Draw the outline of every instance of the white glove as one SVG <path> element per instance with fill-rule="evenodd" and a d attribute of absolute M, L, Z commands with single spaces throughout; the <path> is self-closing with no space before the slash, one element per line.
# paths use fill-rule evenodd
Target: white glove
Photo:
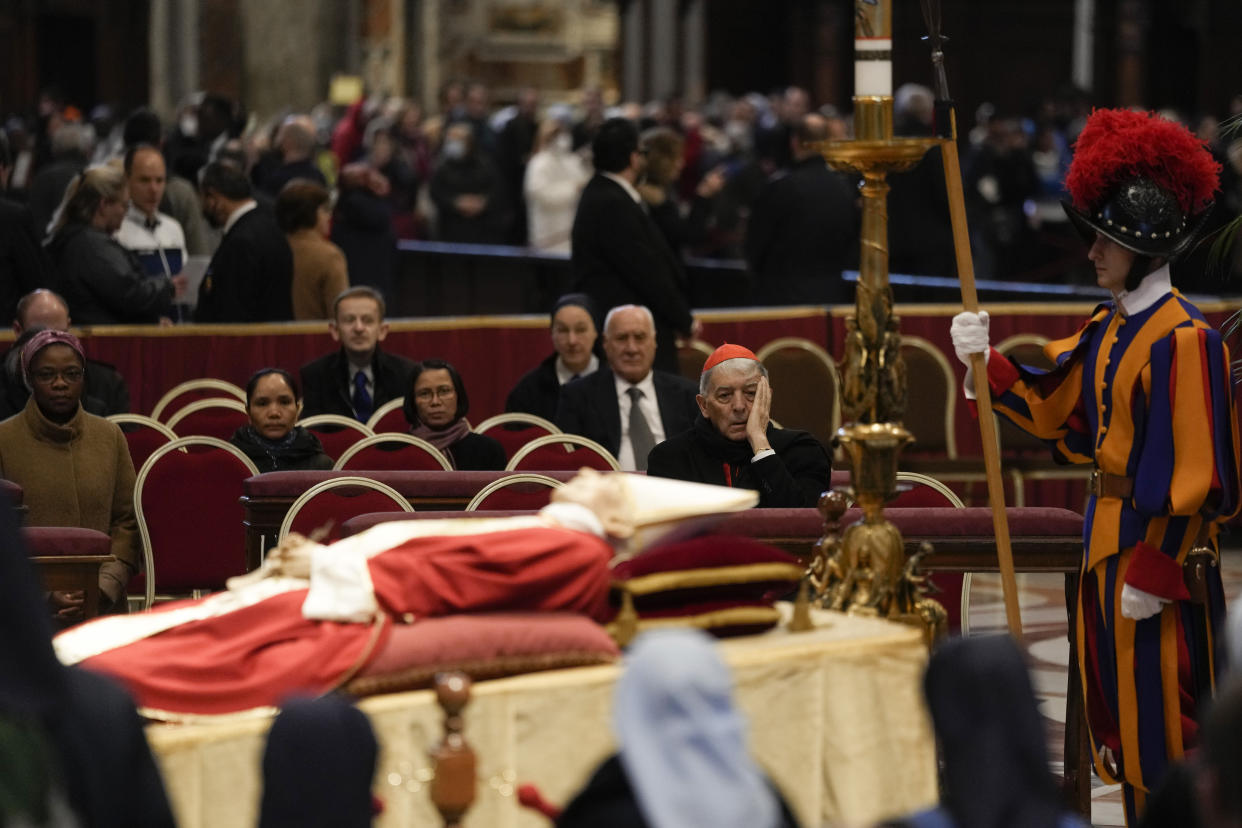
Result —
<path fill-rule="evenodd" d="M 1121 612 L 1124 617 L 1134 620 L 1142 620 L 1159 613 L 1168 600 L 1136 588 L 1124 583 L 1121 595 Z"/>
<path fill-rule="evenodd" d="M 970 354 L 981 353 L 985 354 L 985 362 L 990 351 L 988 330 L 989 316 L 985 310 L 977 313 L 961 312 L 953 317 L 950 332 L 955 351 L 960 361 L 970 367 Z"/>

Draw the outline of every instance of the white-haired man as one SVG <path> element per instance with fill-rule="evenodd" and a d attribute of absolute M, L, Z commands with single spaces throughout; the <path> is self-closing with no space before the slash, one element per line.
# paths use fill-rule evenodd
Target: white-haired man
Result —
<path fill-rule="evenodd" d="M 563 431 L 588 437 L 604 446 L 615 456 L 622 470 L 646 470 L 648 453 L 669 435 L 676 434 L 690 427 L 698 413 L 695 403 L 695 386 L 678 375 L 652 369 L 656 353 L 656 326 L 650 310 L 637 304 L 613 307 L 606 316 L 604 328 L 604 349 L 609 367 L 562 386 L 555 422 Z"/>
<path fill-rule="evenodd" d="M 814 507 L 821 493 L 829 488 L 832 463 L 823 445 L 807 432 L 774 427 L 770 421 L 771 390 L 765 369 L 750 349 L 726 343 L 715 350 L 705 363 L 696 400 L 701 414 L 690 428 L 655 447 L 649 456 L 648 475 L 757 490 L 760 496 L 759 507 Z"/>

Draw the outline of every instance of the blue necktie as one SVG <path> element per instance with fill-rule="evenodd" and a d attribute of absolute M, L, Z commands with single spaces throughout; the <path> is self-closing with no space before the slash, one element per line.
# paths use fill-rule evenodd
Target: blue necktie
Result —
<path fill-rule="evenodd" d="M 366 423 L 373 413 L 373 400 L 367 389 L 367 378 L 364 372 L 360 370 L 354 376 L 354 389 L 352 401 L 356 416 L 359 421 Z"/>

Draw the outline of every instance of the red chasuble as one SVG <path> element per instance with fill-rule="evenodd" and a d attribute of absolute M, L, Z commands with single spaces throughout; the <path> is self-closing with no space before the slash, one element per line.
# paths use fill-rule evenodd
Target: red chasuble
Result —
<path fill-rule="evenodd" d="M 611 548 L 601 539 L 580 531 L 526 523 L 520 528 L 469 534 L 409 538 L 387 549 L 363 551 L 379 610 L 368 624 L 307 619 L 301 609 L 309 590 L 288 579 L 289 588 L 212 616 L 183 622 L 148 637 L 118 636 L 119 643 L 81 661 L 85 667 L 114 676 L 128 687 L 148 716 L 225 714 L 278 705 L 290 694 L 320 694 L 335 688 L 359 670 L 383 643 L 393 623 L 417 623 L 418 618 L 470 611 L 539 610 L 573 611 L 598 617 L 606 610 Z M 156 621 L 165 614 L 191 609 L 203 603 L 187 601 L 168 605 L 153 613 L 114 619 L 122 622 L 93 632 L 120 628 L 133 621 Z M 109 621 L 103 619 L 77 627 L 77 640 L 91 637 L 93 625 Z"/>

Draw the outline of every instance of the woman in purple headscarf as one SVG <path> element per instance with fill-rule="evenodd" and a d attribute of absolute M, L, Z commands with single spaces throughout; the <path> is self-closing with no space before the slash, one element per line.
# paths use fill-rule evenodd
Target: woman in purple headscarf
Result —
<path fill-rule="evenodd" d="M 23 410 L 0 424 L 0 476 L 15 482 L 23 488 L 27 525 L 90 528 L 109 534 L 114 558 L 100 568 L 101 611 L 125 611 L 125 586 L 140 566 L 139 537 L 133 502 L 135 472 L 126 440 L 117 425 L 84 411 L 80 403 L 85 383 L 86 364 L 82 347 L 75 335 L 47 329 L 32 337 L 21 352 L 22 373 L 32 395 Z M 52 599 L 63 621 L 82 616 L 82 592 L 53 593 Z"/>

